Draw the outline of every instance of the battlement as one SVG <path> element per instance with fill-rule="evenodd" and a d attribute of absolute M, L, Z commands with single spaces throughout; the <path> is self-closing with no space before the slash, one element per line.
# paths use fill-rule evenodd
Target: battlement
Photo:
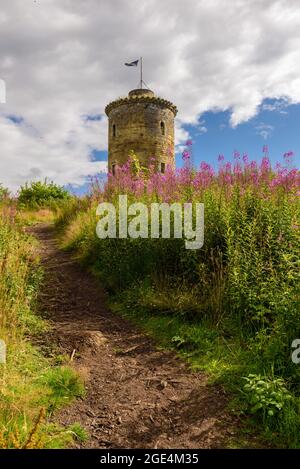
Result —
<path fill-rule="evenodd" d="M 108 104 L 105 108 L 105 112 L 108 117 L 112 109 L 114 109 L 119 106 L 122 105 L 141 103 L 154 103 L 159 106 L 169 108 L 173 112 L 175 117 L 177 113 L 177 108 L 174 104 L 169 101 L 159 97 L 155 96 L 154 92 L 150 90 L 146 89 L 135 89 L 130 91 L 127 97 L 122 97 Z"/>

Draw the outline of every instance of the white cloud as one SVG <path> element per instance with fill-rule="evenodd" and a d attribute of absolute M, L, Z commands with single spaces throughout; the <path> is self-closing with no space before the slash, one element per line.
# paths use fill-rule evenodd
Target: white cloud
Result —
<path fill-rule="evenodd" d="M 176 119 L 175 124 L 175 145 L 177 146 L 181 146 L 181 144 L 186 142 L 190 137 L 189 132 L 183 127 L 183 123 L 178 119 Z"/>
<path fill-rule="evenodd" d="M 178 145 L 189 136 L 181 126 L 188 123 L 197 125 L 202 113 L 209 110 L 231 110 L 231 125 L 235 126 L 253 117 L 258 111 L 264 98 L 284 98 L 290 103 L 300 102 L 300 3 L 293 0 L 188 0 L 165 0 L 39 0 L 35 2 L 20 0 L 2 1 L 0 16 L 0 74 L 6 83 L 7 91 L 6 104 L 0 104 L 0 180 L 14 188 L 30 177 L 46 176 L 62 183 L 81 183 L 87 174 L 93 174 L 105 165 L 91 160 L 92 149 L 105 150 L 107 142 L 106 118 L 87 122 L 84 116 L 104 113 L 105 104 L 136 86 L 139 79 L 137 69 L 124 67 L 124 62 L 144 55 L 144 80 L 156 93 L 173 101 L 179 108 L 176 140 Z M 7 115 L 23 117 L 23 121 L 19 124 L 7 119 Z"/>
<path fill-rule="evenodd" d="M 278 99 L 273 102 L 269 103 L 263 103 L 261 107 L 261 110 L 263 111 L 267 111 L 274 112 L 272 111 L 278 112 L 281 114 L 287 114 L 289 113 L 285 110 L 289 105 L 289 101 L 285 99 Z"/>

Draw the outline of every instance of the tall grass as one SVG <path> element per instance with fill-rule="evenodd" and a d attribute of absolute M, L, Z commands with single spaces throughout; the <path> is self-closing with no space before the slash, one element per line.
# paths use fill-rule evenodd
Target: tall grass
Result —
<path fill-rule="evenodd" d="M 0 363 L 0 448 L 40 448 L 63 447 L 71 443 L 78 430 L 78 426 L 70 427 L 65 429 L 51 422 L 50 418 L 54 410 L 71 400 L 76 396 L 84 394 L 83 384 L 75 372 L 67 366 L 59 366 L 55 359 L 46 359 L 36 347 L 32 345 L 31 338 L 42 333 L 46 333 L 48 329 L 47 323 L 35 314 L 37 294 L 41 285 L 42 273 L 37 252 L 37 241 L 25 233 L 22 226 L 16 223 L 16 205 L 8 200 L 0 206 L 0 339 L 6 342 L 7 358 L 6 363 Z"/>
<path fill-rule="evenodd" d="M 22 334 L 26 325 L 26 319 L 29 315 L 31 303 L 34 299 L 35 294 L 41 275 L 41 271 L 38 264 L 38 258 L 36 254 L 36 244 L 34 240 L 25 235 L 15 223 L 15 218 L 16 210 L 13 204 L 8 206 L 3 206 L 0 218 L 0 270 L 1 274 L 0 291 L 0 324 L 1 330 L 6 330 L 13 339 L 18 334 Z"/>
<path fill-rule="evenodd" d="M 300 336 L 299 282 L 300 278 L 299 259 L 300 246 L 299 229 L 300 203 L 299 172 L 291 162 L 292 152 L 284 154 L 284 162 L 272 168 L 265 148 L 261 162 L 249 161 L 247 155 L 234 154 L 234 163 L 226 162 L 220 154 L 218 172 L 203 161 L 197 171 L 187 166 L 176 171 L 168 169 L 165 174 L 158 173 L 155 160 L 147 170 L 140 167 L 134 158 L 118 169 L 115 176 L 110 175 L 104 189 L 95 178 L 92 183 L 92 194 L 83 201 L 74 201 L 62 210 L 57 222 L 63 233 L 63 246 L 76 250 L 83 262 L 92 267 L 102 279 L 109 291 L 114 295 L 118 310 L 145 324 L 157 335 L 166 338 L 169 345 L 187 356 L 195 366 L 203 366 L 228 385 L 239 398 L 245 411 L 253 414 L 266 433 L 278 438 L 279 444 L 291 447 L 300 447 L 299 387 L 300 367 L 291 361 L 291 342 Z M 98 239 L 95 230 L 97 220 L 95 213 L 98 202 L 106 201 L 117 203 L 119 194 L 127 194 L 129 201 L 156 202 L 203 202 L 205 207 L 205 240 L 203 248 L 194 251 L 186 250 L 182 239 Z M 257 406 L 251 404 L 260 395 Z M 247 388 L 244 376 L 251 381 Z M 284 379 L 277 385 L 277 378 Z M 205 335 L 211 339 L 203 341 Z M 282 398 L 288 394 L 290 399 Z"/>

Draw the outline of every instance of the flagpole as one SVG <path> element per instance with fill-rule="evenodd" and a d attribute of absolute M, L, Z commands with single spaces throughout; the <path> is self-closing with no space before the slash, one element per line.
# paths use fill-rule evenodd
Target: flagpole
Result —
<path fill-rule="evenodd" d="M 143 81 L 142 76 L 143 71 L 142 66 L 142 57 L 140 57 L 140 87 L 142 90 L 142 85 Z"/>

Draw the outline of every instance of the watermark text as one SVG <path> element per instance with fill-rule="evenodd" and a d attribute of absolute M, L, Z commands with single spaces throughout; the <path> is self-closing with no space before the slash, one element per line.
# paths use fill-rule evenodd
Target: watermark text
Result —
<path fill-rule="evenodd" d="M 118 206 L 108 202 L 103 202 L 98 205 L 96 213 L 100 218 L 97 224 L 96 231 L 98 237 L 102 239 L 109 238 L 154 238 L 171 238 L 172 236 L 177 239 L 184 238 L 186 249 L 198 249 L 202 247 L 204 242 L 204 204 L 200 203 L 175 203 L 171 204 L 165 203 L 151 203 L 149 206 L 141 202 L 128 204 L 128 200 L 127 195 L 119 195 Z"/>
<path fill-rule="evenodd" d="M 4 80 L 0 79 L 0 104 L 5 104 L 6 102 L 6 84 Z"/>

